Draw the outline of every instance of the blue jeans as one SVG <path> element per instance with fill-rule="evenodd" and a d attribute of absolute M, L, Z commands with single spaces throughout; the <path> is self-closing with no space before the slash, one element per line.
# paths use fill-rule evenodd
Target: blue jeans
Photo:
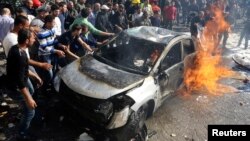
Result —
<path fill-rule="evenodd" d="M 30 126 L 30 124 L 35 115 L 35 109 L 29 109 L 27 106 L 25 101 L 21 101 L 21 105 L 23 109 L 23 114 L 22 118 L 20 122 L 19 133 L 19 135 L 24 136 L 28 135 L 27 134 L 27 132 Z"/>
<path fill-rule="evenodd" d="M 12 98 L 20 102 L 21 105 L 23 110 L 22 113 L 22 117 L 20 121 L 19 130 L 19 132 L 18 130 L 20 136 L 24 136 L 26 135 L 29 128 L 30 124 L 32 120 L 35 115 L 35 109 L 29 109 L 28 106 L 27 106 L 24 98 L 20 91 L 20 90 L 14 88 L 13 90 L 11 87 L 10 91 L 11 90 L 10 92 L 12 96 Z M 31 96 L 33 95 L 34 91 L 33 85 L 32 84 L 30 80 L 31 79 L 28 79 L 27 86 L 26 86 L 28 89 Z"/>
<path fill-rule="evenodd" d="M 20 100 L 21 104 L 21 105 L 23 109 L 23 115 L 20 122 L 19 133 L 22 136 L 27 134 L 27 129 L 28 131 L 31 122 L 35 115 L 35 109 L 29 109 L 28 106 L 27 106 L 25 101 L 23 97 L 21 101 Z M 27 86 L 29 90 L 31 96 L 33 95 L 34 91 L 33 85 L 32 84 L 29 78 L 28 81 L 28 86 Z"/>

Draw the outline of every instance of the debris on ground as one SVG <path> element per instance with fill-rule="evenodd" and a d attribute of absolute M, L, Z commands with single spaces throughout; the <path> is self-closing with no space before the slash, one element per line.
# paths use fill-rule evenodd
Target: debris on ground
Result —
<path fill-rule="evenodd" d="M 0 118 L 4 116 L 9 112 L 5 111 L 0 113 Z"/>
<path fill-rule="evenodd" d="M 148 130 L 148 138 L 150 138 L 158 133 L 154 130 Z"/>
<path fill-rule="evenodd" d="M 79 137 L 77 141 L 93 141 L 95 140 L 91 137 L 85 132 L 83 133 L 82 133 Z"/>
<path fill-rule="evenodd" d="M 198 96 L 196 99 L 197 102 L 206 103 L 208 102 L 208 100 L 207 96 L 203 95 L 205 96 Z"/>
<path fill-rule="evenodd" d="M 8 126 L 9 128 L 13 128 L 15 125 L 13 123 L 9 123 Z"/>
<path fill-rule="evenodd" d="M 188 139 L 188 136 L 186 135 L 183 136 L 185 137 L 183 138 Z"/>
<path fill-rule="evenodd" d="M 20 106 L 17 104 L 8 104 L 9 108 L 11 109 L 18 108 Z"/>
<path fill-rule="evenodd" d="M 64 116 L 60 116 L 59 121 L 62 122 L 64 118 Z"/>
<path fill-rule="evenodd" d="M 176 134 L 172 133 L 171 136 L 172 137 L 176 137 Z"/>
<path fill-rule="evenodd" d="M 3 102 L 2 101 L 1 106 L 5 107 L 3 106 L 7 106 L 9 105 L 5 102 Z"/>
<path fill-rule="evenodd" d="M 240 102 L 240 106 L 243 106 L 244 105 L 243 102 Z"/>
<path fill-rule="evenodd" d="M 5 141 L 6 139 L 6 138 L 5 134 L 1 133 L 0 134 L 0 141 Z"/>

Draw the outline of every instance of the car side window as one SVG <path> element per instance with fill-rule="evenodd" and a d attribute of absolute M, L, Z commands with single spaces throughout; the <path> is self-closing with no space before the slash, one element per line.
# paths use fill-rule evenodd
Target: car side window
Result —
<path fill-rule="evenodd" d="M 195 50 L 195 49 L 193 41 L 190 39 L 186 39 L 182 40 L 184 54 L 184 58 L 188 55 L 196 51 Z"/>
<path fill-rule="evenodd" d="M 182 48 L 181 43 L 182 42 L 177 42 L 179 43 L 174 44 L 167 54 L 163 60 L 161 64 L 161 69 L 159 69 L 163 71 L 165 70 L 182 61 L 181 46 Z"/>

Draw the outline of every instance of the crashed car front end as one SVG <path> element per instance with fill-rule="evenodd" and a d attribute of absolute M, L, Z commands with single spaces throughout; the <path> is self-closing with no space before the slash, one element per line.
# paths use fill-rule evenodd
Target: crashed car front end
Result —
<path fill-rule="evenodd" d="M 129 97 L 123 94 L 117 95 L 106 100 L 87 97 L 83 95 L 77 93 L 71 90 L 62 82 L 60 86 L 64 88 L 61 88 L 60 93 L 63 98 L 67 103 L 73 107 L 81 114 L 86 118 L 91 121 L 97 125 L 99 125 L 107 129 L 113 129 L 118 128 L 124 126 L 129 118 L 129 116 L 132 111 L 131 107 L 134 103 L 134 101 Z"/>
<path fill-rule="evenodd" d="M 80 94 L 75 92 L 67 87 L 64 82 L 61 82 L 60 90 L 60 94 L 62 98 L 82 115 L 82 116 L 96 124 L 108 129 L 113 129 L 121 127 L 126 124 L 127 121 L 129 117 L 131 111 L 130 107 L 134 104 L 133 100 L 127 96 L 123 94 L 117 95 L 108 99 L 101 99 L 91 98 Z"/>
<path fill-rule="evenodd" d="M 110 67 L 104 64 L 101 64 L 97 61 L 91 56 L 84 56 L 81 60 L 77 60 L 69 65 L 62 69 L 58 75 L 61 79 L 57 79 L 57 84 L 55 87 L 59 93 L 62 99 L 72 107 L 78 111 L 82 116 L 98 125 L 99 125 L 107 129 L 113 129 L 121 127 L 126 124 L 130 114 L 132 111 L 131 107 L 135 102 L 133 99 L 126 95 L 127 91 L 142 83 L 144 78 L 143 76 L 130 74 L 130 73 L 118 70 Z M 109 73 L 110 71 L 113 75 L 110 76 L 120 77 L 125 76 L 123 82 L 116 81 L 111 78 L 104 78 L 105 73 Z M 101 81 L 102 79 L 106 79 L 105 82 Z M 126 86 L 125 80 L 128 81 Z M 94 68 L 98 66 L 101 68 Z M 113 81 L 117 83 L 112 84 Z M 79 65 L 81 66 L 79 69 Z M 86 65 L 91 64 L 93 65 Z M 91 75 L 88 74 L 91 73 Z"/>

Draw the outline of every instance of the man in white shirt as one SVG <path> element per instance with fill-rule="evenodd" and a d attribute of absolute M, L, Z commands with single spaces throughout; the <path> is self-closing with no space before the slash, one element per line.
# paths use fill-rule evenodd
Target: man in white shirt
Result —
<path fill-rule="evenodd" d="M 27 17 L 20 15 L 16 17 L 14 23 L 14 27 L 12 31 L 8 33 L 6 37 L 4 38 L 3 42 L 3 46 L 5 53 L 6 57 L 8 57 L 8 55 L 10 48 L 18 43 L 18 31 L 24 28 L 29 28 L 29 22 Z M 42 63 L 35 61 L 31 59 L 30 58 L 29 52 L 28 48 L 24 51 L 26 51 L 27 56 L 29 60 L 28 61 L 30 65 L 33 65 L 42 68 L 46 70 L 49 70 L 53 67 L 50 64 L 46 63 Z"/>
<path fill-rule="evenodd" d="M 60 36 L 62 34 L 61 27 L 61 22 L 58 16 L 59 16 L 60 12 L 60 10 L 58 5 L 52 5 L 51 8 L 51 14 L 54 18 L 55 16 L 55 27 L 54 25 L 55 30 L 55 34 L 56 36 Z"/>
<path fill-rule="evenodd" d="M 18 43 L 17 40 L 18 37 L 17 34 L 19 30 L 25 28 L 29 28 L 29 22 L 27 18 L 28 17 L 23 16 L 19 15 L 21 16 L 17 16 L 14 23 L 14 29 L 6 35 L 6 36 L 3 41 L 3 45 L 6 57 L 8 56 L 8 51 L 9 53 L 10 48 Z M 27 56 L 29 59 L 28 47 L 26 50 Z"/>
<path fill-rule="evenodd" d="M 134 24 L 135 20 L 136 20 L 142 17 L 143 13 L 141 8 L 142 7 L 138 6 L 135 8 L 136 12 L 132 15 L 132 21 Z"/>

